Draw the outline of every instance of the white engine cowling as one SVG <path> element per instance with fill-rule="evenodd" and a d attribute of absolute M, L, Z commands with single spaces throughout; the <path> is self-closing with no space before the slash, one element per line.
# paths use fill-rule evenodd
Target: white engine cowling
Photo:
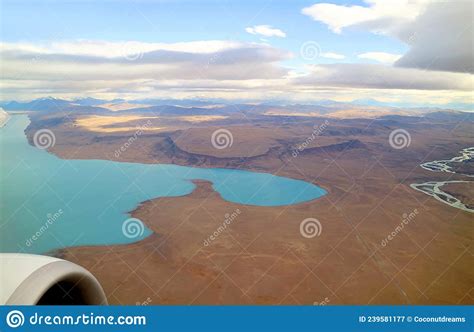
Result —
<path fill-rule="evenodd" d="M 5 254 L 1 253 L 0 258 L 0 304 L 13 305 L 68 305 L 96 305 L 107 304 L 105 293 L 96 278 L 87 270 L 71 262 L 52 257 L 38 255 L 9 253 Z"/>

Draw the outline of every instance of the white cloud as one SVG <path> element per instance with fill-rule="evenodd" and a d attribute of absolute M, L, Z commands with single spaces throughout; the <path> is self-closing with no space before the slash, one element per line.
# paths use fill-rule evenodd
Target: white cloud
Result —
<path fill-rule="evenodd" d="M 140 53 L 142 54 L 154 51 L 159 51 L 182 52 L 197 54 L 207 54 L 232 49 L 237 49 L 242 47 L 243 43 L 234 41 L 211 40 L 175 43 L 149 43 L 134 41 L 121 41 L 113 42 L 98 40 L 84 40 L 80 39 L 71 41 L 61 41 L 46 43 L 16 43 L 0 42 L 0 51 L 5 52 L 9 51 L 31 53 L 72 55 L 77 56 L 91 56 L 107 58 L 115 58 Z"/>
<path fill-rule="evenodd" d="M 404 97 L 403 91 L 414 96 L 422 96 L 428 100 L 443 95 L 443 98 L 470 98 L 473 75 L 392 67 L 374 64 L 341 64 L 310 66 L 305 74 L 292 72 L 279 63 L 292 57 L 289 52 L 264 44 L 223 41 L 202 41 L 172 44 L 152 43 L 138 43 L 139 56 L 135 57 L 136 49 L 123 51 L 123 45 L 135 45 L 135 42 L 124 43 L 99 41 L 68 41 L 51 43 L 4 43 L 0 45 L 0 59 L 2 63 L 2 77 L 0 88 L 4 99 L 29 99 L 48 95 L 71 98 L 80 96 L 136 98 L 148 97 L 201 98 L 252 98 L 256 99 L 289 98 L 305 100 L 331 98 L 331 94 L 346 99 L 355 99 L 363 95 L 377 98 L 379 94 Z M 338 60 L 343 58 L 341 54 L 329 52 L 320 55 Z"/>
<path fill-rule="evenodd" d="M 344 28 L 357 25 L 364 26 L 371 31 L 378 33 L 387 33 L 395 31 L 402 25 L 409 21 L 414 20 L 423 10 L 426 6 L 428 0 L 400 0 L 396 1 L 378 0 L 366 0 L 367 6 L 353 6 L 337 5 L 329 3 L 319 3 L 303 9 L 302 13 L 309 16 L 316 21 L 324 23 L 333 31 L 340 34 Z"/>
<path fill-rule="evenodd" d="M 340 60 L 345 59 L 345 56 L 341 54 L 330 52 L 324 52 L 320 53 L 320 56 L 325 58 L 332 59 Z"/>
<path fill-rule="evenodd" d="M 173 44 L 136 43 L 137 48 L 129 47 L 136 42 L 122 43 L 115 43 L 99 41 L 73 41 L 48 44 L 3 43 L 0 47 L 0 55 L 4 65 L 2 75 L 4 79 L 34 79 L 57 80 L 65 78 L 71 80 L 144 79 L 152 79 L 158 77 L 162 79 L 229 79 L 234 80 L 264 78 L 278 78 L 284 76 L 287 71 L 275 63 L 290 58 L 290 53 L 274 48 L 269 45 L 219 41 L 207 41 Z"/>
<path fill-rule="evenodd" d="M 473 27 L 474 21 L 473 1 L 441 1 L 431 3 L 423 14 L 418 17 L 416 21 L 403 27 L 398 34 L 399 39 L 411 46 L 409 51 L 399 60 L 394 64 L 397 66 L 449 71 L 474 73 L 474 45 L 473 41 L 474 31 Z"/>
<path fill-rule="evenodd" d="M 363 53 L 358 55 L 358 58 L 365 59 L 373 60 L 384 64 L 392 64 L 399 59 L 402 55 L 383 52 L 366 52 L 368 53 Z"/>
<path fill-rule="evenodd" d="M 473 75 L 460 73 L 451 73 L 439 71 L 429 71 L 418 69 L 393 67 L 379 64 L 330 64 L 326 65 L 313 65 L 308 67 L 310 73 L 304 76 L 294 79 L 294 83 L 300 85 L 305 85 L 311 87 L 336 87 L 359 88 L 386 89 L 425 90 L 449 90 L 472 91 Z"/>
<path fill-rule="evenodd" d="M 254 35 L 261 35 L 267 37 L 278 37 L 282 38 L 286 37 L 286 33 L 281 30 L 268 25 L 256 25 L 252 27 L 248 27 L 244 30 L 247 32 Z"/>
<path fill-rule="evenodd" d="M 366 6 L 349 6 L 326 3 L 319 3 L 303 9 L 302 13 L 309 16 L 316 21 L 326 24 L 333 32 L 338 33 L 349 27 L 354 27 L 367 30 L 373 33 L 382 34 L 394 37 L 410 46 L 409 51 L 395 62 L 395 66 L 459 72 L 467 72 L 474 73 L 473 14 L 472 1 L 402 0 L 398 1 L 380 0 L 365 0 Z"/>

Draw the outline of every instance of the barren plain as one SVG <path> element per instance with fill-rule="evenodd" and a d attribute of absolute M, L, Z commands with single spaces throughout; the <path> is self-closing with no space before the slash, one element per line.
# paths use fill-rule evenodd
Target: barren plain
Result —
<path fill-rule="evenodd" d="M 474 289 L 472 213 L 453 208 L 411 188 L 409 184 L 430 181 L 465 180 L 464 175 L 425 171 L 419 165 L 424 162 L 451 158 L 464 148 L 474 145 L 474 123 L 468 114 L 433 114 L 422 116 L 387 116 L 376 118 L 341 119 L 336 117 L 272 115 L 236 105 L 233 110 L 179 110 L 175 112 L 140 109 L 119 112 L 130 117 L 127 122 L 113 120 L 119 111 L 99 114 L 112 119 L 101 123 L 101 128 L 84 126 L 95 113 L 66 113 L 31 114 L 32 123 L 26 132 L 30 140 L 38 128 L 49 128 L 56 135 L 56 144 L 49 151 L 65 159 L 105 159 L 144 163 L 176 164 L 196 167 L 231 168 L 266 172 L 311 182 L 327 190 L 328 194 L 314 201 L 289 206 L 261 207 L 234 204 L 222 199 L 208 182 L 198 181 L 196 190 L 188 196 L 160 198 L 144 202 L 131 213 L 153 231 L 153 235 L 142 241 L 128 245 L 66 248 L 55 254 L 84 266 L 96 276 L 104 287 L 109 301 L 114 304 L 290 304 L 474 304 Z M 214 131 L 226 128 L 232 135 L 232 144 L 222 149 L 214 147 L 211 140 Z M 321 224 L 320 235 L 310 238 L 303 236 L 299 225 L 308 218 L 317 219 Z M 392 146 L 389 136 L 397 128 L 409 132 L 409 143 L 401 148 Z M 211 241 L 206 241 L 236 209 L 241 212 Z M 450 185 L 449 190 L 472 202 L 472 190 Z M 205 121 L 188 121 L 202 115 L 208 116 Z"/>

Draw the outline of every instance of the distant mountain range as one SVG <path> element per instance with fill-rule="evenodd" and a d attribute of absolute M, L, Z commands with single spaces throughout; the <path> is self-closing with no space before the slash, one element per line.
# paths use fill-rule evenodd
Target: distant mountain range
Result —
<path fill-rule="evenodd" d="M 58 99 L 50 97 L 42 98 L 38 99 L 28 102 L 21 102 L 13 101 L 5 103 L 1 103 L 0 106 L 7 110 L 18 110 L 41 111 L 53 111 L 56 109 L 60 110 L 71 105 L 71 102 L 66 100 Z"/>
<path fill-rule="evenodd" d="M 218 100 L 209 100 L 187 99 L 180 100 L 172 99 L 145 99 L 127 100 L 121 99 L 105 100 L 88 97 L 71 100 L 60 99 L 51 97 L 45 97 L 26 102 L 11 101 L 7 102 L 0 102 L 0 107 L 8 111 L 38 111 L 49 112 L 78 110 L 83 112 L 130 111 L 145 112 L 149 111 L 161 114 L 194 113 L 205 114 L 234 112 L 232 111 L 263 113 L 274 115 L 286 115 L 291 116 L 291 112 L 296 112 L 299 116 L 328 115 L 339 117 L 356 117 L 394 115 L 418 115 L 435 112 L 452 110 L 473 111 L 473 104 L 463 103 L 452 103 L 444 105 L 419 105 L 400 103 L 387 103 L 372 99 L 359 99 L 352 102 L 341 102 L 330 100 L 322 100 L 300 104 L 282 101 L 265 102 L 257 104 L 253 103 L 238 103 L 234 104 L 228 101 Z"/>
<path fill-rule="evenodd" d="M 352 104 L 372 106 L 380 106 L 402 108 L 419 108 L 442 109 L 448 109 L 464 111 L 474 111 L 474 103 L 450 103 L 439 105 L 441 104 L 425 104 L 396 102 L 383 102 L 373 99 L 358 99 L 351 102 Z"/>
<path fill-rule="evenodd" d="M 221 101 L 208 101 L 189 99 L 182 100 L 170 99 L 144 99 L 130 100 L 118 99 L 108 100 L 92 98 L 88 97 L 71 100 L 60 99 L 51 97 L 37 99 L 27 102 L 20 102 L 14 101 L 0 102 L 0 107 L 2 107 L 6 110 L 15 111 L 23 110 L 32 111 L 47 111 L 64 110 L 65 108 L 81 106 L 99 106 L 109 104 L 116 104 L 125 103 L 152 106 L 161 106 L 163 105 L 172 106 L 191 107 L 204 106 L 224 103 Z"/>
<path fill-rule="evenodd" d="M 89 97 L 85 98 L 74 99 L 72 102 L 72 103 L 83 106 L 95 106 L 107 103 L 116 103 L 125 102 L 125 100 L 123 99 L 115 99 L 110 101 L 99 99 Z"/>

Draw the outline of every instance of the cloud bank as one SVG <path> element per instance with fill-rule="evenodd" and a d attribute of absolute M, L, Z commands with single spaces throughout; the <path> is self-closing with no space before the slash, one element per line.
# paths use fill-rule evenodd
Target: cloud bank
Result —
<path fill-rule="evenodd" d="M 326 24 L 334 33 L 342 33 L 344 29 L 353 28 L 367 30 L 373 33 L 395 37 L 410 46 L 409 51 L 394 63 L 400 67 L 418 68 L 430 70 L 474 73 L 473 20 L 473 2 L 468 0 L 452 1 L 407 0 L 394 1 L 376 0 L 365 0 L 367 6 L 349 6 L 326 3 L 319 3 L 303 9 L 302 13 L 309 16 L 314 20 Z"/>
<path fill-rule="evenodd" d="M 2 80 L 0 84 L 3 99 L 30 99 L 47 95 L 62 97 L 78 97 L 86 95 L 104 98 L 127 97 L 135 98 L 146 97 L 256 99 L 260 100 L 278 98 L 307 100 L 326 98 L 345 100 L 361 98 L 392 98 L 400 100 L 412 98 L 419 102 L 436 100 L 449 101 L 471 101 L 473 83 L 472 4 L 467 2 L 432 2 L 425 0 L 392 1 L 366 0 L 366 6 L 349 6 L 321 3 L 302 9 L 303 13 L 324 24 L 336 34 L 343 34 L 346 29 L 355 28 L 396 38 L 408 45 L 408 51 L 404 55 L 368 50 L 355 56 L 378 63 L 341 63 L 348 60 L 345 55 L 333 52 L 323 52 L 313 61 L 302 60 L 300 55 L 263 43 L 254 43 L 226 40 L 209 40 L 175 43 L 149 43 L 134 41 L 115 42 L 95 40 L 71 40 L 36 43 L 14 42 L 0 43 L 0 57 L 2 64 Z M 268 37 L 286 37 L 283 31 L 267 25 L 258 25 L 246 28 L 247 33 Z M 333 64 L 318 64 L 319 58 L 334 60 Z M 301 67 L 294 68 L 291 63 L 299 62 Z"/>
<path fill-rule="evenodd" d="M 424 90 L 451 90 L 472 91 L 472 75 L 460 73 L 447 73 L 439 71 L 425 71 L 420 69 L 404 68 L 399 68 L 375 64 L 331 64 L 329 65 L 316 65 L 309 67 L 310 73 L 296 79 L 294 83 L 303 85 L 362 88 L 385 89 Z"/>

